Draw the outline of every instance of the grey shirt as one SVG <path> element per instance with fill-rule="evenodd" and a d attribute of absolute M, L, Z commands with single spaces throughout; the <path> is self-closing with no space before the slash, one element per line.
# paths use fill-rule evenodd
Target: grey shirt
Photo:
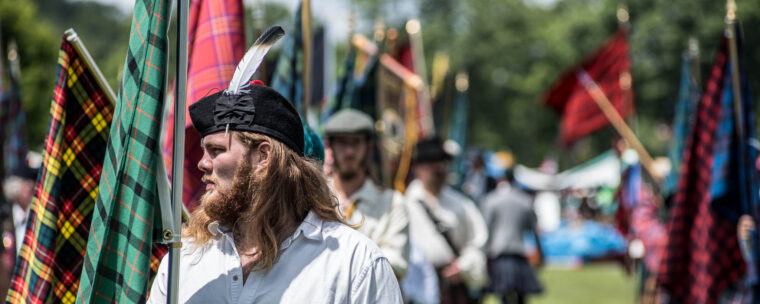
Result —
<path fill-rule="evenodd" d="M 512 254 L 525 255 L 525 247 L 523 243 L 523 235 L 527 230 L 535 233 L 537 220 L 532 205 L 532 198 L 526 193 L 516 188 L 508 186 L 501 186 L 490 193 L 483 199 L 482 206 L 482 211 L 487 226 L 490 233 L 486 246 L 487 253 L 489 257 L 495 257 L 504 254 Z"/>

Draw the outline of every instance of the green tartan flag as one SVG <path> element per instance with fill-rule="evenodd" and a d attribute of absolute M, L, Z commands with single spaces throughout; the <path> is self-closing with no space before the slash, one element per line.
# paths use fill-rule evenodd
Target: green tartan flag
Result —
<path fill-rule="evenodd" d="M 151 264 L 151 251 L 154 241 L 159 240 L 161 218 L 158 200 L 157 175 L 160 158 L 159 140 L 161 132 L 161 119 L 164 106 L 165 74 L 167 66 L 167 22 L 171 8 L 168 0 L 137 0 L 135 4 L 128 49 L 109 139 L 87 246 L 87 250 L 76 303 L 144 303 L 148 294 L 152 277 Z"/>

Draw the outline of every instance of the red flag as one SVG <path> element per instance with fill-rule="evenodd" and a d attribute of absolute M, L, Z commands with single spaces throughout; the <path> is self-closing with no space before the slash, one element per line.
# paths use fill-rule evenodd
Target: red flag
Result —
<path fill-rule="evenodd" d="M 561 115 L 561 141 L 563 145 L 568 146 L 578 139 L 608 125 L 609 121 L 604 115 L 582 82 L 586 75 L 600 88 L 621 116 L 625 117 L 633 113 L 633 95 L 631 85 L 632 81 L 626 31 L 621 29 L 579 65 L 566 72 L 552 87 L 544 99 L 544 103 L 556 111 Z"/>
<path fill-rule="evenodd" d="M 243 56 L 246 50 L 244 18 L 244 8 L 241 0 L 200 0 L 191 2 L 189 26 L 189 53 L 187 95 L 187 107 L 204 97 L 213 93 L 226 89 L 234 73 L 237 64 Z M 186 108 L 185 151 L 183 191 L 183 202 L 190 212 L 198 205 L 198 200 L 203 192 L 201 177 L 202 173 L 196 166 L 202 155 L 202 151 L 200 147 L 200 136 L 191 124 L 189 113 Z M 171 166 L 173 137 L 172 128 L 167 127 L 167 134 L 164 144 L 164 153 L 169 173 Z M 173 125 L 173 108 L 169 115 L 168 126 Z"/>

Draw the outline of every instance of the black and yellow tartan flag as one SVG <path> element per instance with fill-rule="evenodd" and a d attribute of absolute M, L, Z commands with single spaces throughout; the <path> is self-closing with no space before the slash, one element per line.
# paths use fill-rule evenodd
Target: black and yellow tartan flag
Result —
<path fill-rule="evenodd" d="M 108 134 L 114 106 L 96 80 L 93 71 L 71 44 L 64 37 L 59 54 L 57 81 L 50 112 L 51 116 L 43 156 L 43 165 L 36 184 L 34 198 L 30 209 L 27 227 L 12 279 L 7 301 L 11 303 L 71 303 L 75 301 L 93 209 L 97 193 Z"/>
<path fill-rule="evenodd" d="M 153 275 L 151 268 L 151 249 L 159 237 L 161 218 L 159 205 L 157 179 L 159 167 L 161 160 L 160 143 L 162 111 L 164 107 L 165 75 L 168 64 L 167 23 L 171 7 L 169 0 L 137 0 L 135 4 L 131 30 L 124 69 L 101 177 L 79 289 L 76 303 L 144 303 L 150 288 L 150 282 Z M 158 265 L 154 257 L 153 265 Z"/>

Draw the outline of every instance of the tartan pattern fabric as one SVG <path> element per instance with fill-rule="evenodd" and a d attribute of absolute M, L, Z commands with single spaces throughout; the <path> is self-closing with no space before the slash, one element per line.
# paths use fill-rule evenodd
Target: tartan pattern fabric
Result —
<path fill-rule="evenodd" d="M 278 59 L 276 68 L 272 77 L 272 88 L 274 89 L 293 104 L 301 115 L 302 126 L 304 131 L 304 155 L 308 157 L 323 160 L 325 154 L 322 140 L 310 126 L 303 116 L 304 110 L 303 98 L 303 64 L 304 59 L 303 48 L 303 38 L 301 16 L 302 3 L 301 1 L 295 14 L 295 34 L 288 37 L 285 42 L 284 46 Z"/>
<path fill-rule="evenodd" d="M 11 282 L 11 287 L 6 300 L 12 303 L 73 303 L 77 291 L 93 208 L 95 203 L 109 129 L 113 111 L 113 106 L 91 72 L 70 43 L 64 37 L 59 54 L 57 81 L 50 112 L 51 117 L 45 143 L 42 169 L 35 188 L 35 194 L 29 213 L 26 232 Z"/>
<path fill-rule="evenodd" d="M 292 103 L 301 115 L 304 113 L 303 104 L 303 63 L 304 59 L 303 48 L 303 38 L 301 18 L 302 3 L 300 1 L 294 16 L 295 21 L 294 26 L 294 33 L 287 37 L 280 55 L 278 58 L 277 63 L 272 79 L 271 87 Z"/>
<path fill-rule="evenodd" d="M 560 138 L 563 145 L 568 146 L 577 140 L 597 130 L 607 126 L 609 122 L 578 77 L 579 71 L 585 71 L 597 84 L 621 116 L 624 118 L 634 113 L 632 82 L 628 52 L 627 34 L 625 30 L 621 29 L 579 65 L 564 74 L 559 80 L 554 83 L 544 99 L 544 103 L 561 115 L 560 130 Z"/>
<path fill-rule="evenodd" d="M 672 165 L 669 174 L 666 178 L 663 187 L 663 193 L 665 197 L 672 195 L 677 189 L 678 179 L 680 172 L 682 156 L 685 146 L 685 141 L 692 126 L 695 107 L 699 100 L 700 93 L 697 82 L 692 76 L 690 58 L 689 54 L 683 54 L 682 59 L 681 78 L 678 99 L 675 109 L 675 115 L 673 123 L 673 138 L 669 150 L 669 158 Z"/>
<path fill-rule="evenodd" d="M 460 147 L 462 151 L 465 151 L 467 134 L 467 121 L 469 103 L 465 92 L 461 92 L 457 90 L 456 96 L 454 103 L 451 121 L 448 127 L 448 138 L 456 142 Z M 460 153 L 455 156 L 453 161 L 450 167 L 452 171 L 457 174 L 458 179 L 460 182 L 460 186 L 464 179 L 463 177 L 464 173 L 463 163 L 465 158 L 464 153 Z"/>
<path fill-rule="evenodd" d="M 338 69 L 338 80 L 333 91 L 328 99 L 326 99 L 322 107 L 322 110 L 319 122 L 324 123 L 336 112 L 344 108 L 344 96 L 347 96 L 352 82 L 354 71 L 354 67 L 357 56 L 357 52 L 354 48 L 350 48 L 342 66 Z"/>
<path fill-rule="evenodd" d="M 150 256 L 154 241 L 160 239 L 161 219 L 157 190 L 157 170 L 160 159 L 159 140 L 165 93 L 165 79 L 168 54 L 167 33 L 168 19 L 171 8 L 167 0 L 140 0 L 135 2 L 134 13 L 124 69 L 109 138 L 88 240 L 85 259 L 76 303 L 145 303 L 153 274 L 151 267 L 155 259 Z"/>
<path fill-rule="evenodd" d="M 244 12 L 242 0 L 200 0 L 191 2 L 189 26 L 188 74 L 187 91 L 187 107 L 206 96 L 227 88 L 238 63 L 246 52 Z M 201 180 L 202 172 L 196 167 L 203 154 L 200 144 L 200 135 L 192 126 L 188 111 L 186 109 L 185 148 L 183 191 L 183 202 L 190 212 L 198 205 L 200 197 L 205 191 Z M 174 110 L 170 107 L 165 140 L 163 144 L 163 150 L 168 172 L 172 169 L 173 134 Z"/>
<path fill-rule="evenodd" d="M 722 292 L 741 277 L 746 270 L 737 238 L 736 224 L 711 208 L 711 201 L 717 199 L 711 195 L 716 176 L 714 176 L 716 145 L 718 130 L 725 113 L 723 89 L 727 89 L 725 78 L 731 78 L 727 68 L 728 62 L 727 43 L 725 36 L 720 45 L 705 92 L 698 105 L 693 129 L 687 140 L 678 188 L 667 225 L 669 234 L 666 249 L 663 253 L 658 280 L 669 293 L 674 303 L 716 303 Z"/>

